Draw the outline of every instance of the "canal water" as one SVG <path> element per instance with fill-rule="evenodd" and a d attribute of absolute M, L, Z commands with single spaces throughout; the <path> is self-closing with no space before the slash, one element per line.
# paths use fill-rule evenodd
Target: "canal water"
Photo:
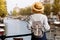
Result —
<path fill-rule="evenodd" d="M 7 25 L 5 27 L 6 31 L 5 29 L 6 33 L 6 36 L 14 35 L 18 35 L 31 33 L 31 31 L 27 29 L 27 22 L 26 21 L 22 21 L 18 19 L 15 19 L 6 17 L 4 20 L 5 25 Z M 27 37 L 23 36 L 25 37 L 17 37 L 19 38 L 23 38 L 23 40 L 31 40 L 31 36 L 25 36 Z M 6 40 L 13 40 L 13 38 L 6 38 Z"/>

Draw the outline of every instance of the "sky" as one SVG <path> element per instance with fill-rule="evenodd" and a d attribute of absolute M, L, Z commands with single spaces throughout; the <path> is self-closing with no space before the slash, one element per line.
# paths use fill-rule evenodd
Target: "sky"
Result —
<path fill-rule="evenodd" d="M 15 6 L 16 8 L 16 6 L 20 8 L 23 8 L 31 5 L 35 2 L 39 1 L 42 2 L 42 0 L 6 0 L 7 5 L 7 9 L 8 13 L 12 13 L 9 11 L 12 11 Z"/>

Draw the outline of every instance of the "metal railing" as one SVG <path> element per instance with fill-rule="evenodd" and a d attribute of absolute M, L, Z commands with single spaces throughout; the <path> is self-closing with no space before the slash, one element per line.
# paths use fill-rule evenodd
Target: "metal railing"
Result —
<path fill-rule="evenodd" d="M 0 38 L 1 40 L 5 40 L 5 38 L 9 38 L 18 37 L 26 36 L 30 36 L 32 34 L 30 33 L 31 34 L 27 34 L 17 35 L 10 35 L 12 36 L 1 35 Z"/>

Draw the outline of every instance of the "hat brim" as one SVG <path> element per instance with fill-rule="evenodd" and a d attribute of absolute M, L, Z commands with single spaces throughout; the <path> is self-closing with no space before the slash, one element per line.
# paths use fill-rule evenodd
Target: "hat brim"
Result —
<path fill-rule="evenodd" d="M 45 11 L 44 10 L 44 6 L 40 6 L 43 8 L 39 9 L 35 8 L 34 4 L 33 4 L 31 9 L 37 12 Z"/>

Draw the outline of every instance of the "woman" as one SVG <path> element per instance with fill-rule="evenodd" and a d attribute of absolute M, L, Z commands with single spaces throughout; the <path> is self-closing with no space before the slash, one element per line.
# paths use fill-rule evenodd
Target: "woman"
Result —
<path fill-rule="evenodd" d="M 38 2 L 37 2 L 33 4 L 31 8 L 32 11 L 31 11 L 33 14 L 29 16 L 29 20 L 28 23 L 29 21 L 28 27 L 31 31 L 32 22 L 35 21 L 41 21 L 42 25 L 43 23 L 44 29 L 44 34 L 42 38 L 36 38 L 32 32 L 32 36 L 31 40 L 47 40 L 46 37 L 46 33 L 45 35 L 46 31 L 49 31 L 50 29 L 50 25 L 49 27 L 47 16 L 46 16 L 41 13 L 44 13 L 44 7 L 42 3 Z"/>

